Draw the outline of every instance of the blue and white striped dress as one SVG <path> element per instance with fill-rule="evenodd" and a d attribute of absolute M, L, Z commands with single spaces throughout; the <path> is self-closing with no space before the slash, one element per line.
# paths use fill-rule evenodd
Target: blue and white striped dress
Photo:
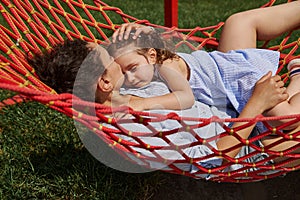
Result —
<path fill-rule="evenodd" d="M 178 53 L 181 58 L 185 60 L 190 69 L 190 77 L 189 82 L 194 94 L 196 100 L 204 103 L 208 105 L 213 105 L 217 107 L 222 107 L 232 105 L 236 111 L 240 113 L 251 96 L 256 82 L 265 74 L 270 71 L 275 75 L 279 61 L 279 52 L 263 49 L 245 49 L 241 50 L 231 51 L 224 53 L 218 51 L 208 52 L 200 50 L 190 53 L 192 54 Z"/>
<path fill-rule="evenodd" d="M 152 110 L 153 113 L 166 114 L 173 112 L 183 117 L 202 118 L 209 118 L 213 116 L 217 116 L 221 118 L 230 118 L 227 113 L 212 106 L 196 101 L 192 107 L 188 109 L 180 111 L 168 110 Z M 144 98 L 162 95 L 166 94 L 170 92 L 167 86 L 161 82 L 152 82 L 141 88 L 120 89 L 120 93 L 124 95 L 129 94 L 139 96 Z M 209 125 L 195 129 L 194 130 L 200 137 L 206 139 L 216 136 L 225 131 L 219 123 L 210 123 Z M 196 146 L 186 147 L 183 151 L 189 158 L 199 158 L 215 153 L 206 145 L 197 145 Z M 195 138 L 190 132 L 180 131 L 178 133 L 174 133 L 168 136 L 168 139 L 174 144 L 180 145 L 195 142 Z M 151 122 L 151 124 L 157 131 L 167 131 L 176 129 L 182 127 L 177 121 L 172 119 L 156 122 Z M 203 167 L 208 168 L 213 168 L 221 165 L 223 160 L 219 157 L 211 157 L 213 158 L 205 159 L 198 163 Z M 150 132 L 147 128 L 140 124 L 132 123 L 127 124 L 122 124 L 122 127 L 133 132 Z M 179 160 L 184 158 L 180 155 L 178 155 L 177 151 L 170 149 L 167 152 L 162 149 L 158 153 L 163 157 L 165 156 L 169 159 Z M 175 166 L 184 171 L 188 171 L 192 173 L 199 172 L 198 168 L 192 164 L 183 162 L 184 163 L 174 163 Z M 145 143 L 156 146 L 158 145 L 162 146 L 167 145 L 161 138 L 151 137 L 140 137 Z M 269 155 L 262 153 L 258 153 L 246 159 L 243 161 L 251 163 L 260 161 Z M 167 171 L 172 169 L 164 163 L 149 161 L 150 166 L 154 169 L 163 169 Z M 251 146 L 243 146 L 236 158 L 246 156 L 255 150 Z M 146 149 L 138 148 L 133 148 L 138 152 L 144 155 L 151 157 L 152 153 Z M 243 166 L 236 164 L 225 169 L 225 171 L 232 171 L 237 170 Z M 209 174 L 200 174 L 196 175 L 200 178 L 205 178 L 207 179 L 213 177 Z M 217 149 L 216 140 L 208 142 L 213 148 Z M 132 142 L 132 138 L 127 138 L 123 135 L 119 137 Z M 194 122 L 185 121 L 185 123 L 192 125 Z M 271 169 L 268 173 L 274 173 Z M 253 134 L 257 134 L 255 129 Z M 250 170 L 256 170 L 254 168 Z"/>

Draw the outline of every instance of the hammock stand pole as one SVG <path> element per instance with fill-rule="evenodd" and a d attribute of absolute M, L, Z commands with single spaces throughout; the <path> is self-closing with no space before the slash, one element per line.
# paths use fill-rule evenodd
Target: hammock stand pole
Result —
<path fill-rule="evenodd" d="M 167 27 L 178 27 L 178 0 L 164 0 L 164 9 L 165 17 L 164 15 L 165 25 Z"/>

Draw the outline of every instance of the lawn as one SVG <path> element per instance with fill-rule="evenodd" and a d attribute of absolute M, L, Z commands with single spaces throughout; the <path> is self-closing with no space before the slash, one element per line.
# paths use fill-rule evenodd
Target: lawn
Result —
<path fill-rule="evenodd" d="M 75 127 L 71 119 L 36 102 L 30 102 L 4 108 L 0 114 L 0 199 L 101 199 L 105 200 L 124 199 L 132 200 L 151 199 L 162 185 L 166 185 L 168 180 L 163 172 L 154 172 L 143 174 L 131 174 L 114 170 L 103 165 L 86 150 L 77 134 Z M 209 26 L 225 20 L 230 14 L 243 10 L 258 7 L 268 1 L 258 0 L 247 1 L 233 0 L 179 0 L 179 28 L 192 28 L 198 26 Z M 125 12 L 140 19 L 148 19 L 151 23 L 164 25 L 164 17 L 163 0 L 112 0 L 104 2 L 120 8 Z M 11 94 L 5 91 L 0 91 L 0 101 Z"/>

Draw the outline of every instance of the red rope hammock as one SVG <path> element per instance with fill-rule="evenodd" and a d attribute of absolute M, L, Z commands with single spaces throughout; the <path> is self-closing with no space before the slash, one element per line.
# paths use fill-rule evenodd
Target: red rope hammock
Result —
<path fill-rule="evenodd" d="M 133 115 L 135 119 L 125 120 L 117 120 L 106 116 L 112 113 L 112 108 L 90 102 L 83 101 L 71 94 L 58 94 L 39 80 L 33 69 L 26 61 L 26 56 L 41 52 L 41 49 L 48 49 L 67 38 L 76 38 L 99 43 L 106 41 L 116 28 L 123 22 L 135 22 L 183 34 L 178 34 L 179 39 L 176 47 L 186 46 L 193 50 L 218 46 L 218 41 L 215 35 L 222 26 L 222 22 L 214 26 L 208 27 L 199 27 L 188 29 L 169 28 L 153 24 L 145 20 L 139 20 L 122 12 L 119 8 L 112 7 L 101 1 L 95 0 L 93 4 L 87 4 L 80 0 L 75 1 L 71 0 L 54 1 L 36 0 L 1 0 L 0 9 L 2 17 L 2 23 L 0 27 L 0 89 L 14 91 L 18 94 L 0 102 L 0 108 L 24 101 L 37 101 L 70 117 L 86 126 L 95 134 L 118 152 L 130 160 L 134 161 L 129 154 L 140 160 L 145 167 L 151 167 L 149 163 L 153 162 L 162 163 L 167 163 L 167 168 L 162 170 L 172 173 L 182 174 L 196 178 L 200 178 L 205 174 L 209 174 L 211 180 L 226 182 L 245 182 L 261 180 L 277 176 L 300 168 L 300 165 L 289 167 L 284 166 L 298 159 L 300 155 L 291 152 L 299 148 L 299 132 L 289 135 L 281 131 L 284 127 L 299 121 L 300 115 L 273 117 L 267 117 L 259 116 L 253 119 L 221 119 L 217 117 L 205 118 L 190 118 L 180 117 L 173 112 L 166 115 L 142 112 L 137 112 L 126 107 L 114 108 L 114 111 L 127 112 Z M 284 68 L 293 57 L 299 57 L 299 51 L 300 39 L 290 41 L 291 36 L 296 33 L 291 32 L 284 37 L 279 44 L 269 47 L 269 42 L 262 44 L 262 48 L 267 48 L 281 52 L 281 59 L 278 71 L 287 82 L 288 76 Z M 261 122 L 267 127 L 267 131 L 255 137 L 245 140 L 239 137 L 236 132 L 256 122 Z M 210 142 L 229 134 L 234 136 L 241 142 L 237 145 L 222 152 L 211 146 Z M 212 123 L 218 123 L 224 128 L 224 132 L 217 137 L 207 138 L 202 138 L 195 133 L 195 129 L 207 126 Z M 214 153 L 203 157 L 190 158 L 184 151 L 188 147 L 195 147 L 199 145 L 207 145 Z M 161 122 L 167 119 L 177 121 L 182 127 L 171 130 L 163 131 L 155 129 L 150 122 Z M 194 138 L 193 142 L 178 145 L 168 137 L 181 131 L 191 133 Z M 216 156 L 223 157 L 229 161 L 219 167 L 211 168 L 206 168 L 199 164 L 200 162 Z M 255 151 L 239 158 L 231 158 L 225 154 L 231 150 L 243 146 L 251 146 Z M 254 142 L 272 134 L 281 136 L 279 140 L 265 147 L 257 147 Z M 286 141 L 298 141 L 296 145 L 284 151 L 279 152 L 271 151 L 271 148 Z M 121 125 L 131 122 L 147 127 L 148 132 L 135 132 L 125 128 Z M 180 159 L 173 160 L 163 157 L 158 150 L 170 150 L 181 155 Z M 248 163 L 244 160 L 259 153 L 268 153 L 269 157 L 254 163 Z M 140 136 L 155 138 L 166 143 L 166 146 L 146 143 Z M 289 119 L 289 122 L 278 127 L 271 127 L 267 122 L 279 119 Z M 184 171 L 177 165 L 183 163 L 193 165 L 197 170 L 196 172 Z M 235 122 L 241 121 L 248 122 L 243 126 L 232 129 L 226 126 L 226 122 Z M 223 169 L 235 164 L 239 164 L 243 167 L 229 172 Z M 278 157 L 287 158 L 275 164 L 266 165 L 265 163 Z M 86 115 L 85 109 L 95 109 L 95 115 Z M 136 148 L 140 148 L 153 156 L 140 153 Z M 272 0 L 263 6 L 272 6 L 276 0 Z M 194 122 L 192 126 L 186 121 Z M 266 174 L 270 169 L 272 173 Z"/>

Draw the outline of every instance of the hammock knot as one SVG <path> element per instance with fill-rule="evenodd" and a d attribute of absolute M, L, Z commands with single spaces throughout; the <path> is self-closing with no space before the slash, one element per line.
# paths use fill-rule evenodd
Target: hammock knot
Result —
<path fill-rule="evenodd" d="M 122 142 L 122 138 L 118 138 L 118 141 L 116 142 L 121 143 Z"/>
<path fill-rule="evenodd" d="M 10 46 L 10 50 L 11 48 L 12 50 L 16 48 L 17 48 L 18 45 L 16 44 L 12 44 L 14 45 Z"/>
<path fill-rule="evenodd" d="M 30 30 L 26 29 L 28 30 L 23 31 L 23 32 L 25 35 L 30 33 Z"/>
<path fill-rule="evenodd" d="M 28 18 L 27 21 L 27 23 L 31 24 L 30 23 L 34 21 L 30 18 Z"/>
<path fill-rule="evenodd" d="M 284 152 L 280 151 L 280 157 L 283 157 L 284 156 Z"/>
<path fill-rule="evenodd" d="M 246 144 L 248 146 L 250 142 L 249 141 L 247 138 L 246 140 L 243 141 L 245 141 L 244 144 Z"/>
<path fill-rule="evenodd" d="M 84 22 L 84 20 L 81 16 L 80 18 L 80 23 L 83 24 Z"/>
<path fill-rule="evenodd" d="M 113 120 L 112 118 L 107 118 L 107 123 L 111 124 Z"/>
<path fill-rule="evenodd" d="M 128 136 L 132 136 L 133 132 L 132 134 L 132 131 L 128 131 L 127 135 L 128 133 Z"/>
<path fill-rule="evenodd" d="M 55 103 L 55 101 L 49 101 L 48 105 L 54 105 Z"/>
<path fill-rule="evenodd" d="M 34 10 L 33 8 L 29 13 L 32 15 L 34 15 L 36 12 L 35 8 Z"/>
<path fill-rule="evenodd" d="M 25 75 L 25 77 L 27 77 L 31 76 L 31 73 L 28 71 Z"/>
<path fill-rule="evenodd" d="M 51 89 L 50 94 L 57 94 L 57 92 L 53 89 Z"/>
<path fill-rule="evenodd" d="M 113 25 L 112 23 L 111 28 L 114 32 L 116 30 L 115 26 L 116 27 L 114 23 Z"/>
<path fill-rule="evenodd" d="M 20 83 L 19 86 L 20 87 L 22 88 L 27 86 L 31 83 L 29 82 L 31 81 L 27 80 L 26 81 L 25 80 L 23 84 Z"/>
<path fill-rule="evenodd" d="M 161 139 L 163 136 L 163 132 L 161 131 L 160 130 L 158 135 Z"/>
<path fill-rule="evenodd" d="M 8 8 L 15 8 L 15 5 L 14 5 L 10 3 L 8 6 Z"/>
<path fill-rule="evenodd" d="M 144 118 L 141 116 L 139 116 L 139 123 L 143 123 L 144 122 Z"/>
<path fill-rule="evenodd" d="M 7 49 L 9 50 L 5 53 L 8 55 L 9 55 L 13 52 L 12 51 L 11 49 Z"/>
<path fill-rule="evenodd" d="M 229 132 L 230 135 L 233 135 L 234 133 L 234 129 L 232 127 Z"/>
<path fill-rule="evenodd" d="M 84 39 L 83 35 L 80 35 L 79 37 L 82 41 Z"/>
<path fill-rule="evenodd" d="M 9 65 L 10 65 L 10 63 L 2 62 L 0 62 L 0 68 L 4 68 Z"/>
<path fill-rule="evenodd" d="M 219 156 L 223 156 L 223 152 L 222 151 L 218 151 Z"/>
<path fill-rule="evenodd" d="M 187 132 L 190 132 L 191 128 L 188 124 L 185 128 Z"/>

